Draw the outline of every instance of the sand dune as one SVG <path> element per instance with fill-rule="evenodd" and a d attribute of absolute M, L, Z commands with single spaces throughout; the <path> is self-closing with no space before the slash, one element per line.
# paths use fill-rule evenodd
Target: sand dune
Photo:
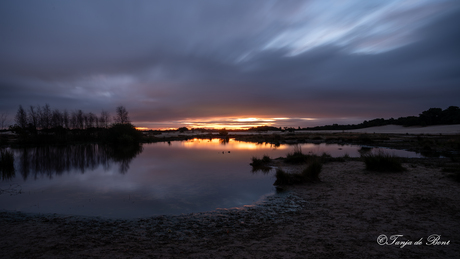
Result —
<path fill-rule="evenodd" d="M 453 125 L 439 125 L 422 127 L 418 126 L 412 127 L 405 127 L 398 125 L 390 125 L 375 127 L 365 128 L 361 129 L 349 130 L 341 131 L 343 130 L 339 130 L 309 131 L 296 131 L 299 132 L 322 132 L 326 133 L 343 132 L 349 132 L 372 133 L 382 133 L 403 134 L 407 134 L 405 133 L 412 134 L 460 134 L 460 124 Z"/>

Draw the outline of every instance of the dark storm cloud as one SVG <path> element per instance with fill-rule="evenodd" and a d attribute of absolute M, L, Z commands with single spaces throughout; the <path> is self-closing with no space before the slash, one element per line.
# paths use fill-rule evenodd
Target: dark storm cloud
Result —
<path fill-rule="evenodd" d="M 149 124 L 191 120 L 199 122 L 201 118 L 235 117 L 290 117 L 293 123 L 312 123 L 299 118 L 326 118 L 349 121 L 379 117 L 394 117 L 412 115 L 431 107 L 459 106 L 459 51 L 459 5 L 454 1 L 405 2 L 401 1 L 374 2 L 362 1 L 340 3 L 331 8 L 321 1 L 101 1 L 52 1 L 23 3 L 16 1 L 0 3 L 0 90 L 0 109 L 14 112 L 19 104 L 30 105 L 49 103 L 54 107 L 71 109 L 82 108 L 96 113 L 103 109 L 110 110 L 119 105 L 127 106 L 133 120 Z"/>

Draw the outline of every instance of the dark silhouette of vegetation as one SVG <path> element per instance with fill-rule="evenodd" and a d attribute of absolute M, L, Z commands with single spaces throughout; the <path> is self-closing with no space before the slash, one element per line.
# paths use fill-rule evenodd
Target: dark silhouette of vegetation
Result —
<path fill-rule="evenodd" d="M 8 119 L 7 113 L 2 112 L 1 114 L 0 112 L 0 130 L 6 129 L 4 128 L 8 125 L 6 123 L 7 121 L 7 117 Z"/>
<path fill-rule="evenodd" d="M 222 136 L 227 136 L 229 134 L 227 130 L 224 128 L 220 130 L 219 131 L 219 135 Z"/>
<path fill-rule="evenodd" d="M 360 124 L 346 125 L 340 125 L 336 124 L 306 128 L 308 130 L 348 130 L 366 128 L 370 127 L 390 125 L 390 124 L 406 126 L 422 126 L 439 125 L 460 124 L 460 108 L 456 106 L 451 106 L 444 110 L 440 108 L 431 108 L 427 110 L 422 112 L 418 117 L 416 116 L 401 117 L 397 119 L 392 118 L 388 119 L 379 118 L 368 121 L 366 120 Z"/>
<path fill-rule="evenodd" d="M 125 124 L 130 123 L 130 122 L 128 118 L 128 113 L 124 106 L 118 106 L 116 109 L 116 115 L 114 116 L 114 120 L 116 124 Z"/>
<path fill-rule="evenodd" d="M 303 154 L 300 146 L 296 145 L 294 148 L 293 152 L 288 153 L 284 161 L 286 163 L 295 164 L 299 164 L 307 162 L 307 160 L 313 156 L 314 155 L 309 155 Z"/>
<path fill-rule="evenodd" d="M 142 133 L 135 128 L 133 124 L 127 123 L 124 124 L 118 123 L 111 126 L 106 132 L 104 138 L 105 142 L 115 145 L 132 145 L 141 142 L 142 137 Z"/>
<path fill-rule="evenodd" d="M 261 171 L 265 173 L 268 173 L 271 169 L 271 167 L 267 165 L 271 162 L 271 158 L 269 156 L 265 155 L 261 158 L 263 159 L 256 158 L 258 157 L 252 157 L 252 163 L 249 164 L 252 166 L 252 172 L 256 172 Z"/>
<path fill-rule="evenodd" d="M 186 127 L 181 127 L 176 130 L 179 131 L 181 133 L 188 131 L 190 130 Z"/>
<path fill-rule="evenodd" d="M 142 133 L 135 128 L 129 121 L 128 113 L 124 106 L 117 107 L 114 119 L 115 123 L 110 125 L 110 117 L 109 113 L 103 110 L 100 117 L 91 112 L 86 113 L 81 110 L 76 110 L 69 113 L 66 109 L 62 112 L 57 109 L 52 110 L 47 103 L 45 106 L 30 106 L 28 112 L 20 105 L 15 118 L 16 125 L 10 126 L 10 130 L 17 134 L 18 138 L 17 142 L 21 144 L 35 144 L 39 145 L 44 144 L 63 144 L 87 142 L 99 142 L 114 145 L 134 145 L 140 143 L 142 139 Z"/>
<path fill-rule="evenodd" d="M 371 171 L 386 172 L 401 172 L 407 170 L 402 166 L 400 157 L 392 155 L 379 151 L 378 153 L 374 153 L 370 152 L 362 155 L 361 156 L 364 160 L 367 170 Z"/>
<path fill-rule="evenodd" d="M 247 130 L 250 131 L 258 131 L 256 132 L 265 131 L 281 131 L 281 128 L 274 127 L 270 126 L 258 126 L 256 127 L 252 127 Z"/>
<path fill-rule="evenodd" d="M 300 173 L 287 173 L 281 169 L 277 169 L 275 176 L 276 180 L 274 184 L 276 186 L 290 185 L 306 183 L 311 183 L 320 181 L 319 179 L 319 175 L 322 169 L 322 164 L 319 159 L 313 159 L 305 169 Z"/>

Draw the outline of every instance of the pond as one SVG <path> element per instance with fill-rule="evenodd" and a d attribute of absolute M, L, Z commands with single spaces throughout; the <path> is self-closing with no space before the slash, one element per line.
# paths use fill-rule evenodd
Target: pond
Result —
<path fill-rule="evenodd" d="M 0 183 L 0 210 L 19 211 L 30 213 L 54 213 L 67 215 L 98 216 L 112 218 L 132 218 L 209 211 L 218 208 L 228 208 L 254 204 L 265 197 L 276 193 L 273 184 L 275 180 L 273 170 L 267 173 L 253 172 L 250 164 L 252 156 L 261 157 L 266 154 L 272 158 L 283 157 L 295 147 L 291 145 L 282 145 L 260 144 L 237 141 L 233 139 L 226 141 L 218 139 L 194 139 L 192 140 L 155 143 L 117 150 L 104 146 L 93 144 L 58 147 L 48 147 L 13 149 L 15 160 L 15 172 L 2 175 Z M 359 146 L 346 145 L 300 144 L 303 152 L 319 154 L 326 152 L 333 156 L 359 156 Z M 389 150 L 399 156 L 410 157 L 419 157 L 414 152 Z"/>

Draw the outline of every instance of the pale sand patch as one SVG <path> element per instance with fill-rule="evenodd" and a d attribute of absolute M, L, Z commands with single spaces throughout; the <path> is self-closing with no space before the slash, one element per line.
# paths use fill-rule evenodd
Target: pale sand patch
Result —
<path fill-rule="evenodd" d="M 460 134 L 460 125 L 458 124 L 456 125 L 440 125 L 421 127 L 418 126 L 414 127 L 405 127 L 398 125 L 389 125 L 377 127 L 373 127 L 362 129 L 352 130 L 348 132 L 380 133 L 384 133 L 405 134 L 405 133 L 412 134 Z"/>
<path fill-rule="evenodd" d="M 406 127 L 398 125 L 388 125 L 376 127 L 372 127 L 360 129 L 350 130 L 331 130 L 309 131 L 305 131 L 301 130 L 296 132 L 297 134 L 302 133 L 340 133 L 344 132 L 357 133 L 377 133 L 400 134 L 407 134 L 405 133 L 412 134 L 460 134 L 460 124 L 453 125 L 438 125 L 422 127 L 420 126 Z"/>
<path fill-rule="evenodd" d="M 404 164 L 408 171 L 401 173 L 379 173 L 367 172 L 364 168 L 364 163 L 359 161 L 335 162 L 324 164 L 320 183 L 292 187 L 293 196 L 283 201 L 286 205 L 275 207 L 220 211 L 206 215 L 190 215 L 150 218 L 128 221 L 111 221 L 54 217 L 24 217 L 0 212 L 0 258 L 7 258 L 226 258 L 457 258 L 460 253 L 460 184 L 454 181 L 438 167 L 422 165 L 426 160 L 416 164 Z M 422 239 L 422 245 L 408 245 L 404 247 L 393 245 L 379 245 L 376 238 L 383 234 L 387 236 L 402 234 L 401 241 L 417 241 Z M 426 246 L 427 238 L 433 234 L 440 235 L 440 241 L 450 241 L 448 245 Z"/>

